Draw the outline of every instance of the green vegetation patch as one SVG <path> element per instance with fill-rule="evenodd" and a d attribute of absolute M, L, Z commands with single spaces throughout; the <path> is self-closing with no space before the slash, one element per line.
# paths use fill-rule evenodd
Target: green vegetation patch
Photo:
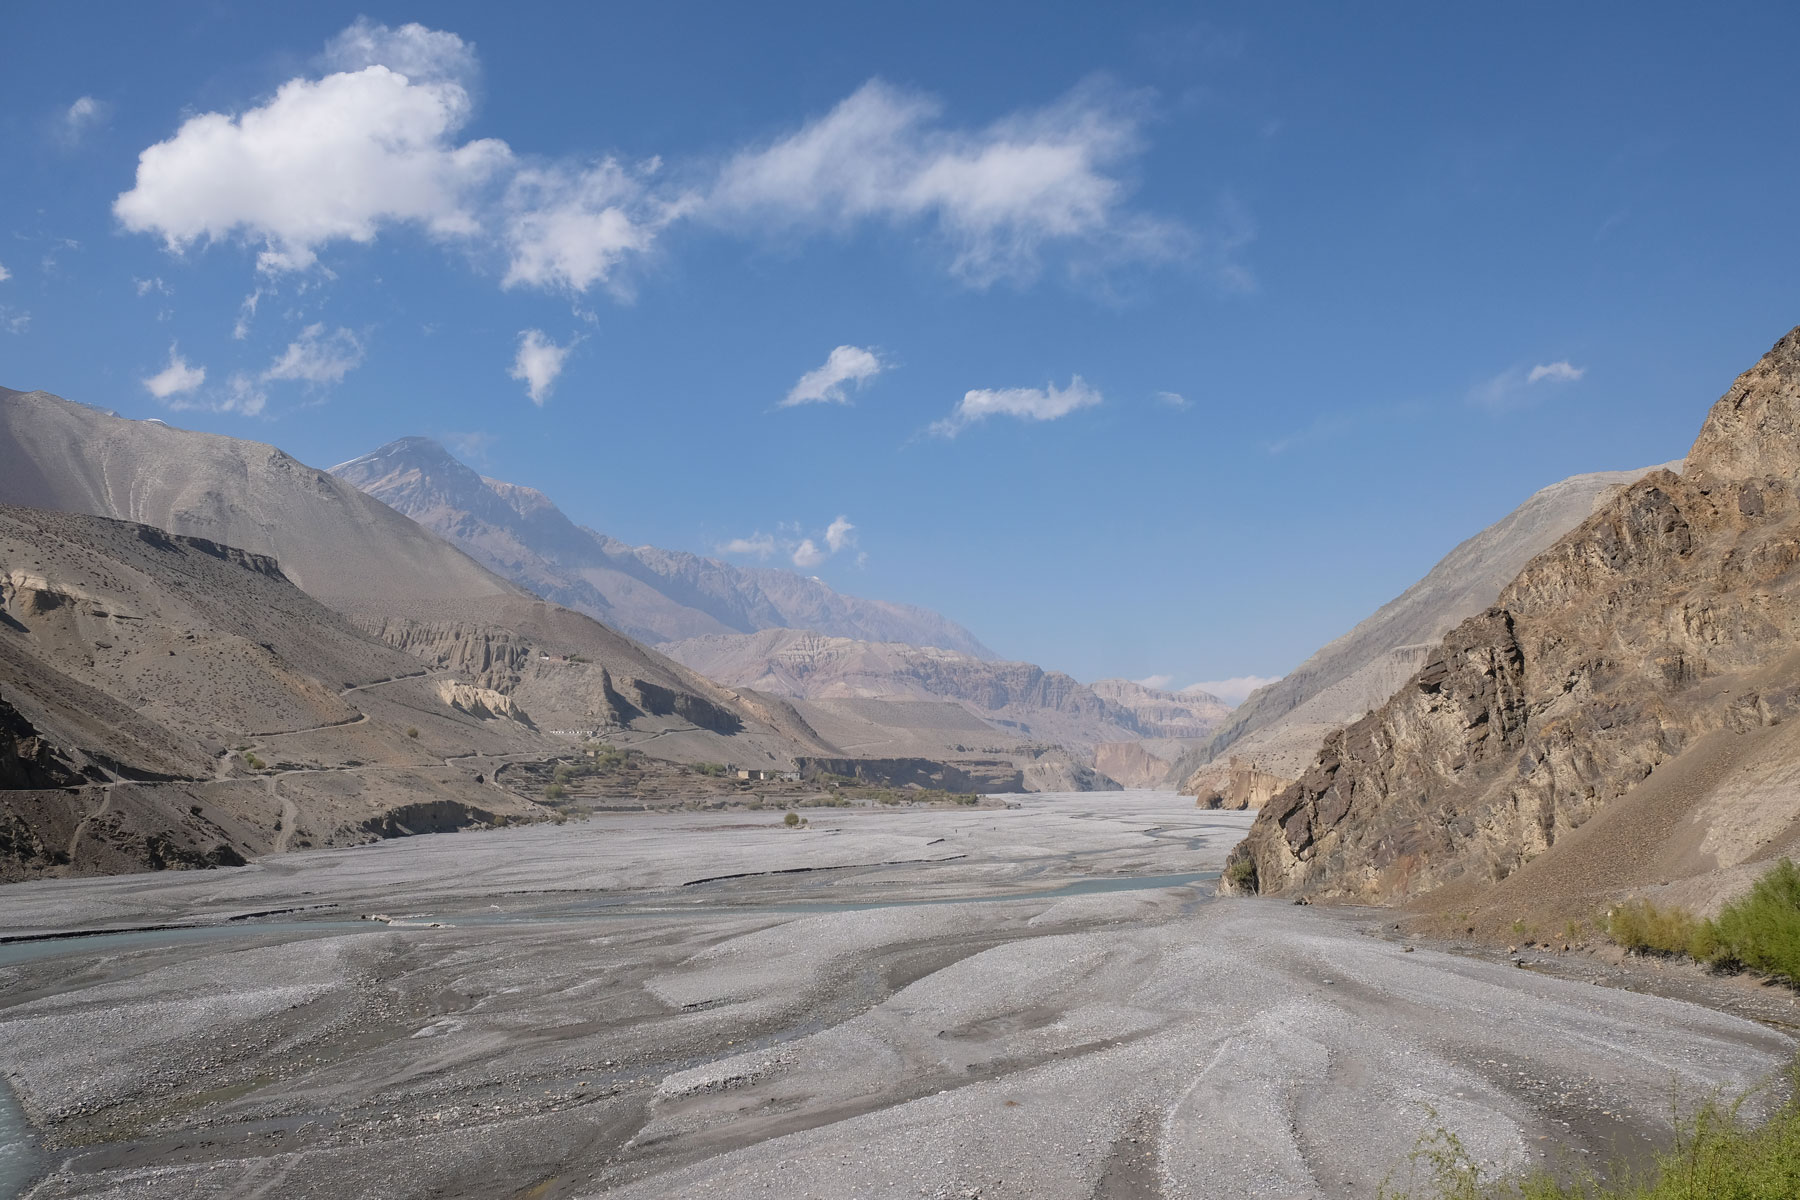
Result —
<path fill-rule="evenodd" d="M 1380 1200 L 1789 1200 L 1800 1195 L 1800 1063 L 1798 1059 L 1785 1080 L 1786 1099 L 1760 1126 L 1747 1121 L 1742 1108 L 1752 1094 L 1727 1102 L 1715 1094 L 1700 1105 L 1691 1117 L 1677 1121 L 1674 1145 L 1656 1157 L 1651 1170 L 1605 1182 L 1591 1174 L 1563 1183 L 1544 1170 L 1516 1180 L 1490 1180 L 1452 1132 L 1440 1126 L 1423 1139 L 1399 1172 L 1409 1179 L 1405 1191 L 1384 1183 L 1377 1193 Z"/>
<path fill-rule="evenodd" d="M 1257 876 L 1256 863 L 1250 855 L 1246 854 L 1230 860 L 1225 870 L 1225 877 L 1229 883 L 1238 888 L 1253 892 L 1257 890 L 1256 884 Z"/>
<path fill-rule="evenodd" d="M 1661 909 L 1642 898 L 1619 905 L 1608 914 L 1607 931 L 1612 940 L 1632 951 L 1687 956 L 1720 969 L 1750 969 L 1793 986 L 1800 986 L 1800 868 L 1785 857 L 1755 883 L 1747 895 L 1725 907 L 1716 919 L 1704 921 L 1679 908 Z"/>
<path fill-rule="evenodd" d="M 1711 924 L 1717 947 L 1716 954 L 1750 969 L 1784 980 L 1791 986 L 1800 986 L 1800 869 L 1786 857 L 1756 882 L 1748 896 L 1727 906 Z M 1792 1194 L 1800 1196 L 1799 1188 Z"/>

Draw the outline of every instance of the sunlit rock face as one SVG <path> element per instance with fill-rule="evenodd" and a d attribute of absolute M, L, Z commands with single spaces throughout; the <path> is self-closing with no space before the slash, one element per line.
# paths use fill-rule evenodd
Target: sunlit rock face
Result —
<path fill-rule="evenodd" d="M 1491 609 L 1458 625 L 1386 704 L 1331 737 L 1300 779 L 1265 806 L 1239 856 L 1253 859 L 1260 891 L 1385 902 L 1403 900 L 1452 882 L 1487 884 L 1508 878 L 1618 801 L 1644 791 L 1652 774 L 1679 761 L 1698 775 L 1677 800 L 1657 799 L 1663 816 L 1619 829 L 1614 846 L 1582 850 L 1592 878 L 1563 880 L 1563 887 L 1626 887 L 1648 875 L 1711 877 L 1783 845 L 1800 811 L 1800 792 L 1761 806 L 1756 828 L 1725 844 L 1704 834 L 1734 795 L 1727 775 L 1767 769 L 1796 755 L 1784 738 L 1767 737 L 1800 703 L 1789 666 L 1800 642 L 1800 514 L 1793 478 L 1800 459 L 1800 329 L 1788 334 L 1714 405 L 1681 473 L 1655 471 L 1606 501 L 1590 518 L 1527 565 Z"/>

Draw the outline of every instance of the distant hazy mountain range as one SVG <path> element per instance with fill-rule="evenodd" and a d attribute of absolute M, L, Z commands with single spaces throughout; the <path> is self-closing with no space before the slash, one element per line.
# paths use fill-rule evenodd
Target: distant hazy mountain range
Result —
<path fill-rule="evenodd" d="M 1154 755 L 1170 757 L 1209 734 L 1230 711 L 1212 695 L 1153 692 L 1122 679 L 1086 686 L 1068 676 L 1027 663 L 1001 661 L 967 629 L 928 609 L 843 595 L 818 580 L 782 569 L 741 567 L 688 553 L 631 545 L 574 523 L 539 491 L 482 476 L 428 438 L 404 438 L 333 469 L 333 473 L 446 538 L 498 573 L 548 599 L 572 607 L 653 644 L 669 656 L 720 683 L 827 705 L 805 710 L 831 723 L 852 719 L 844 701 L 950 701 L 979 718 L 994 730 L 984 741 L 1053 743 L 1090 758 L 1101 744 L 1160 739 Z M 856 721 L 895 721 L 890 738 L 916 744 L 919 709 L 864 704 L 854 710 Z"/>
<path fill-rule="evenodd" d="M 664 644 L 661 650 L 697 671 L 727 684 L 810 701 L 861 699 L 953 700 L 1015 738 L 1052 742 L 1091 753 L 1098 744 L 1152 738 L 1197 738 L 1207 736 L 1231 710 L 1210 694 L 1155 692 L 1128 681 L 1110 680 L 1087 686 L 1065 674 L 1022 662 L 986 661 L 932 647 L 828 637 L 807 631 L 776 629 L 749 635 L 717 635 Z"/>
<path fill-rule="evenodd" d="M 331 472 L 446 538 L 486 566 L 551 601 L 582 611 L 633 637 L 653 643 L 717 634 L 749 633 L 772 628 L 808 629 L 831 636 L 939 647 L 981 660 L 997 657 L 966 629 L 924 608 L 842 595 L 819 580 L 776 568 L 747 568 L 688 553 L 628 544 L 570 521 L 546 496 L 531 488 L 484 478 L 427 437 L 403 438 L 334 468 Z"/>

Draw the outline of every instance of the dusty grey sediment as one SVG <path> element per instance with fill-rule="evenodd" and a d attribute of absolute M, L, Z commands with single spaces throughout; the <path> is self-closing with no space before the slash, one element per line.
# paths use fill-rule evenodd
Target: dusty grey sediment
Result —
<path fill-rule="evenodd" d="M 1215 869 L 1245 824 L 1242 815 L 1198 812 L 1166 792 L 1028 797 L 1015 811 L 812 812 L 813 829 L 787 832 L 769 815 L 643 814 L 564 827 L 442 836 L 274 859 L 244 870 L 23 885 L 0 890 L 5 932 L 226 917 L 246 910 L 337 903 L 336 918 L 376 912 L 445 926 L 330 929 L 291 919 L 185 942 L 74 940 L 10 966 L 0 946 L 0 1058 L 57 1165 L 33 1196 L 484 1196 L 1149 1197 L 1370 1195 L 1428 1127 L 1428 1106 L 1486 1162 L 1507 1169 L 1560 1152 L 1592 1161 L 1664 1136 L 1670 1092 L 1753 1085 L 1792 1054 L 1785 1034 L 1703 1008 L 1371 937 L 1374 919 L 1254 901 L 1217 901 L 1201 885 L 1044 896 L 1072 880 Z M 814 869 L 681 886 L 708 876 Z M 858 907 L 878 900 L 967 902 Z"/>

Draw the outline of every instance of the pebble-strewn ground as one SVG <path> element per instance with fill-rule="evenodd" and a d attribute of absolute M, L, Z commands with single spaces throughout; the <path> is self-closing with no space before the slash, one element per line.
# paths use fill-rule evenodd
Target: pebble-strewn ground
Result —
<path fill-rule="evenodd" d="M 208 1197 L 1120 1197 L 1369 1196 L 1429 1127 L 1428 1106 L 1481 1157 L 1504 1166 L 1546 1154 L 1584 1162 L 1636 1151 L 1665 1132 L 1671 1090 L 1753 1084 L 1792 1054 L 1786 1035 L 1715 1010 L 1377 937 L 1379 917 L 1211 898 L 1211 884 L 1186 877 L 1217 867 L 1247 822 L 1165 793 L 1029 796 L 1013 810 L 809 811 L 812 828 L 788 832 L 766 815 L 639 814 L 555 827 L 446 835 L 283 857 L 240 870 L 37 883 L 0 889 L 5 933 L 203 922 L 276 909 L 303 910 L 210 928 L 0 945 L 0 1063 L 42 1133 L 44 1178 L 31 1196 Z M 1071 883 L 1160 876 L 1130 889 Z"/>

